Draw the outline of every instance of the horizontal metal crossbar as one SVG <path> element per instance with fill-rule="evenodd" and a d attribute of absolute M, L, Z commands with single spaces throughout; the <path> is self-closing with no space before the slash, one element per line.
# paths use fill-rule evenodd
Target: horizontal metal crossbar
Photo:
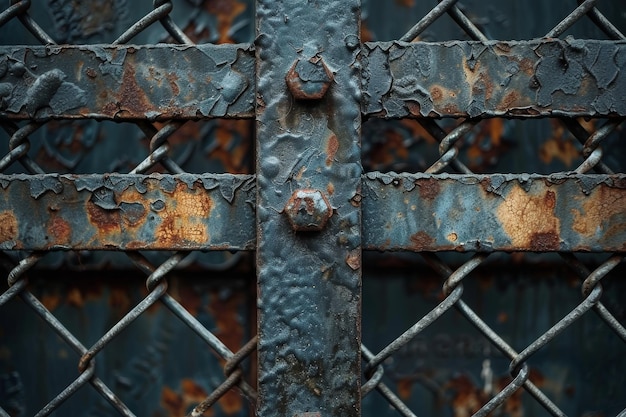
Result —
<path fill-rule="evenodd" d="M 368 250 L 413 251 L 603 251 L 626 252 L 626 175 L 597 175 L 555 174 L 550 176 L 499 174 L 490 175 L 369 173 L 363 176 L 361 202 L 363 213 L 363 247 Z M 157 250 L 253 250 L 255 246 L 255 176 L 222 174 L 136 175 L 90 175 L 82 176 L 48 174 L 31 176 L 0 176 L 0 245 L 2 249 L 27 250 L 70 249 L 81 250 L 134 249 Z"/>
<path fill-rule="evenodd" d="M 363 179 L 363 233 L 364 249 L 422 251 L 438 251 L 447 250 L 487 252 L 496 251 L 597 251 L 601 252 L 626 251 L 626 175 L 596 175 L 554 174 L 549 176 L 500 174 L 486 175 L 444 174 L 437 175 L 417 174 L 392 174 L 370 173 Z"/>
<path fill-rule="evenodd" d="M 626 41 L 581 40 L 568 38 L 564 40 L 551 39 L 528 41 L 449 42 L 441 43 L 372 42 L 363 45 L 363 113 L 372 117 L 396 118 L 409 117 L 507 117 L 590 116 L 597 117 L 626 115 L 626 103 L 622 97 L 626 87 Z"/>
<path fill-rule="evenodd" d="M 441 43 L 372 42 L 363 44 L 363 114 L 372 117 L 396 118 L 409 117 L 526 117 L 567 116 L 616 117 L 626 116 L 626 102 L 620 97 L 626 89 L 626 76 L 620 69 L 626 67 L 626 42 L 618 41 L 545 39 L 532 41 L 456 41 Z M 254 82 L 255 58 L 252 44 L 231 45 L 156 45 L 152 46 L 110 45 L 0 47 L 0 67 L 6 67 L 6 74 L 0 78 L 0 116 L 11 119 L 92 118 L 126 120 L 147 119 L 151 120 L 212 118 L 217 117 L 250 118 L 254 116 Z"/>
<path fill-rule="evenodd" d="M 252 46 L 247 44 L 181 46 L 168 44 L 143 46 L 129 45 L 33 46 L 12 46 L 0 47 L 0 85 L 0 118 L 22 119 L 87 118 L 126 120 L 131 119 L 165 120 L 174 118 L 191 119 L 217 117 L 246 118 L 254 117 L 254 75 L 255 59 Z"/>
<path fill-rule="evenodd" d="M 47 250 L 51 249 L 96 250 L 119 249 L 166 250 L 185 249 L 214 250 L 223 249 L 253 249 L 255 244 L 254 177 L 249 175 L 214 174 L 142 175 L 65 175 L 48 174 L 31 176 L 22 175 L 0 176 L 0 249 Z"/>

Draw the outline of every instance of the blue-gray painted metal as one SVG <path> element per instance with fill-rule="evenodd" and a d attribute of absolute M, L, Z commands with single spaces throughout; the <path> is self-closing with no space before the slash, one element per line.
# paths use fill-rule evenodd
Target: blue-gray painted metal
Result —
<path fill-rule="evenodd" d="M 15 119 L 85 118 L 126 120 L 130 119 L 165 120 L 174 118 L 193 119 L 216 117 L 252 117 L 254 113 L 254 56 L 252 47 L 248 44 L 222 45 L 184 45 L 116 46 L 110 45 L 0 47 L 0 117 Z"/>
<path fill-rule="evenodd" d="M 257 258 L 259 325 L 259 398 L 257 410 L 259 416 L 360 416 L 360 260 L 361 254 L 359 193 L 361 173 L 360 158 L 359 0 L 325 0 L 310 2 L 289 2 L 257 0 L 257 222 Z M 302 189 L 315 190 L 326 197 L 332 208 L 332 215 L 321 230 L 292 230 L 287 213 L 283 213 L 293 192 Z M 327 67 L 332 75 L 322 74 L 326 80 L 332 76 L 334 80 L 327 89 L 317 89 L 315 94 L 299 94 L 299 89 L 308 79 L 309 72 L 300 74 L 294 64 L 299 59 Z M 316 219 L 318 209 L 312 200 L 293 207 Z M 291 77 L 300 77 L 301 83 Z"/>
<path fill-rule="evenodd" d="M 413 117 L 495 117 L 588 116 L 601 117 L 626 115 L 626 105 L 620 97 L 626 89 L 626 75 L 623 70 L 626 65 L 626 42 L 568 39 L 561 40 L 461 42 L 457 41 L 440 43 L 373 42 L 363 45 L 364 91 L 363 112 L 367 115 L 390 118 Z"/>

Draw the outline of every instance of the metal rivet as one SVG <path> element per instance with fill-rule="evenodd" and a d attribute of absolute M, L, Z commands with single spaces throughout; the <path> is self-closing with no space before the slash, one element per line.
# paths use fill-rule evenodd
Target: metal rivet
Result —
<path fill-rule="evenodd" d="M 327 67 L 322 58 L 318 57 L 314 57 L 307 60 L 301 59 L 297 59 L 290 68 L 285 79 L 288 87 L 293 97 L 299 100 L 317 100 L 323 97 L 330 86 L 334 78 L 333 74 Z"/>
<path fill-rule="evenodd" d="M 284 208 L 283 212 L 287 217 L 294 231 L 298 232 L 303 231 L 322 231 L 332 214 L 332 209 L 326 197 L 321 191 L 313 189 L 301 189 L 294 192 Z"/>

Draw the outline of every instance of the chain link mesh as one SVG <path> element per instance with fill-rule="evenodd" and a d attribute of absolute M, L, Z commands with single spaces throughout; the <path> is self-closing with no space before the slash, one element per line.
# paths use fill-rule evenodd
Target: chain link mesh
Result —
<path fill-rule="evenodd" d="M 440 303 L 399 336 L 377 353 L 373 353 L 366 346 L 362 346 L 364 381 L 362 387 L 362 396 L 367 396 L 375 389 L 400 415 L 413 417 L 417 414 L 384 382 L 385 363 L 447 312 L 454 309 L 463 317 L 503 355 L 510 360 L 509 371 L 512 378 L 508 384 L 495 392 L 482 404 L 474 404 L 473 416 L 487 416 L 494 412 L 522 388 L 552 416 L 566 416 L 565 412 L 536 385 L 531 381 L 529 368 L 533 355 L 550 343 L 559 334 L 574 324 L 589 311 L 593 310 L 613 333 L 626 343 L 626 329 L 602 303 L 602 281 L 625 257 L 616 253 L 592 271 L 573 254 L 561 254 L 562 258 L 582 280 L 581 291 L 584 298 L 576 307 L 546 330 L 539 334 L 533 342 L 518 351 L 486 323 L 462 298 L 465 282 L 471 281 L 471 273 L 488 258 L 489 254 L 477 254 L 453 271 L 436 253 L 420 253 L 422 257 L 433 271 L 443 278 L 442 292 L 444 297 Z M 441 123 L 429 118 L 416 120 L 426 132 L 439 143 L 438 150 L 439 158 L 423 171 L 430 174 L 442 173 L 448 166 L 455 173 L 469 174 L 473 172 L 458 159 L 460 143 L 483 119 L 465 119 L 456 123 L 446 132 Z M 579 153 L 584 161 L 573 171 L 582 175 L 595 171 L 605 174 L 614 174 L 613 170 L 601 161 L 605 153 L 602 148 L 603 141 L 623 123 L 623 119 L 610 119 L 590 133 L 576 118 L 561 117 L 557 119 L 580 143 Z M 440 0 L 438 4 L 405 34 L 399 39 L 406 42 L 417 41 L 422 33 L 440 17 L 447 13 L 467 35 L 470 39 L 485 42 L 489 39 L 464 12 L 457 1 Z M 624 36 L 596 7 L 596 0 L 579 1 L 579 5 L 567 16 L 546 33 L 545 38 L 555 38 L 561 36 L 581 19 L 588 17 L 611 39 L 623 40 Z M 617 415 L 626 415 L 626 408 Z"/>
<path fill-rule="evenodd" d="M 564 416 L 564 412 L 529 379 L 529 365 L 534 354 L 547 345 L 560 333 L 575 323 L 590 310 L 594 311 L 614 333 L 626 342 L 626 329 L 602 303 L 602 281 L 624 258 L 615 254 L 591 272 L 574 254 L 561 254 L 563 261 L 584 280 L 581 286 L 583 299 L 578 306 L 542 333 L 529 345 L 516 350 L 492 329 L 463 299 L 464 283 L 474 270 L 487 259 L 489 255 L 477 254 L 453 271 L 438 255 L 423 253 L 422 257 L 444 281 L 442 291 L 445 297 L 440 304 L 379 352 L 375 354 L 362 345 L 364 380 L 361 393 L 366 396 L 376 389 L 402 416 L 416 416 L 383 380 L 385 373 L 385 361 L 453 307 L 510 361 L 511 382 L 480 407 L 474 415 L 485 416 L 492 412 L 521 388 L 525 390 L 553 416 Z M 17 264 L 6 253 L 2 253 L 2 262 L 9 269 L 7 290 L 0 295 L 0 306 L 18 297 L 55 332 L 80 358 L 78 362 L 79 376 L 38 412 L 37 416 L 48 415 L 84 385 L 90 385 L 122 415 L 133 416 L 132 412 L 98 376 L 95 365 L 98 354 L 136 319 L 153 305 L 160 302 L 201 339 L 224 361 L 224 380 L 208 397 L 194 408 L 190 415 L 201 415 L 229 390 L 237 386 L 253 404 L 256 400 L 256 391 L 246 380 L 241 364 L 256 349 L 256 336 L 234 353 L 167 292 L 167 276 L 176 267 L 183 264 L 190 254 L 178 252 L 159 265 L 154 265 L 138 252 L 128 252 L 129 259 L 146 275 L 147 295 L 92 346 L 84 346 L 44 305 L 28 288 L 28 272 L 46 255 L 42 253 L 25 254 Z M 432 174 L 440 173 L 449 167 L 455 172 L 466 174 L 473 172 L 458 157 L 459 143 L 482 122 L 479 118 L 462 120 L 446 132 L 441 122 L 426 117 L 418 122 L 438 143 L 439 158 L 428 165 L 424 172 Z M 134 174 L 156 171 L 178 174 L 186 172 L 171 156 L 170 137 L 185 126 L 185 122 L 176 120 L 160 124 L 137 120 L 136 125 L 149 141 L 148 155 L 127 173 Z M 580 175 L 594 171 L 611 175 L 614 171 L 602 161 L 604 140 L 622 124 L 622 119 L 611 119 L 590 133 L 577 119 L 559 117 L 559 121 L 580 142 L 583 161 L 574 171 Z M 29 174 L 42 174 L 46 171 L 29 155 L 31 144 L 29 137 L 45 124 L 34 120 L 20 125 L 2 119 L 0 124 L 10 137 L 8 151 L 0 160 L 0 173 L 18 162 Z M 440 0 L 438 4 L 399 39 L 407 42 L 414 41 L 441 16 L 448 14 L 473 41 L 488 41 L 488 37 L 471 19 L 457 0 Z M 158 22 L 175 42 L 186 45 L 195 44 L 171 18 L 172 1 L 154 0 L 152 11 L 134 23 L 111 43 L 115 45 L 127 44 L 148 28 Z M 624 41 L 626 37 L 596 8 L 596 0 L 579 0 L 578 7 L 546 33 L 545 38 L 560 37 L 581 19 L 589 18 L 611 39 Z M 29 15 L 31 0 L 12 0 L 9 6 L 0 13 L 0 27 L 16 18 L 42 45 L 56 44 L 55 40 Z M 8 412 L 0 409 L 0 415 L 9 416 Z"/>
<path fill-rule="evenodd" d="M 44 257 L 46 253 L 34 253 L 26 255 L 15 265 L 12 257 L 2 252 L 2 261 L 8 270 L 8 289 L 0 295 L 0 307 L 15 298 L 19 298 L 37 314 L 80 358 L 78 362 L 78 375 L 68 386 L 36 413 L 36 417 L 49 415 L 85 385 L 90 385 L 122 415 L 127 416 L 135 415 L 128 407 L 98 376 L 96 370 L 97 356 L 121 333 L 128 329 L 131 324 L 155 304 L 161 303 L 166 307 L 223 361 L 225 379 L 202 401 L 189 412 L 189 416 L 200 416 L 232 389 L 237 387 L 253 405 L 256 401 L 256 390 L 245 380 L 246 374 L 241 365 L 256 349 L 256 335 L 237 352 L 233 352 L 213 333 L 167 292 L 168 288 L 167 276 L 174 269 L 185 265 L 186 261 L 193 253 L 177 252 L 164 262 L 155 266 L 143 254 L 136 252 L 127 252 L 128 257 L 135 266 L 147 275 L 146 281 L 147 295 L 89 348 L 82 344 L 28 288 L 28 272 Z M 149 141 L 148 155 L 128 173 L 139 174 L 154 172 L 181 174 L 186 172 L 171 156 L 172 147 L 167 140 L 184 126 L 184 121 L 173 120 L 158 124 L 139 119 L 135 124 Z M 8 153 L 0 159 L 0 172 L 4 172 L 15 163 L 20 163 L 27 173 L 33 175 L 46 173 L 29 154 L 31 143 L 29 136 L 46 124 L 42 122 L 31 121 L 20 126 L 10 120 L 1 120 L 0 124 L 10 137 Z M 172 19 L 173 2 L 166 0 L 155 0 L 151 11 L 133 24 L 111 43 L 115 45 L 127 44 L 152 25 L 160 23 L 174 42 L 185 45 L 195 44 Z M 57 43 L 29 14 L 32 5 L 30 0 L 12 0 L 10 6 L 0 13 L 0 27 L 15 18 L 44 46 Z M 241 258 L 233 257 L 222 266 L 227 267 Z M 0 415 L 9 416 L 8 412 L 0 408 Z"/>

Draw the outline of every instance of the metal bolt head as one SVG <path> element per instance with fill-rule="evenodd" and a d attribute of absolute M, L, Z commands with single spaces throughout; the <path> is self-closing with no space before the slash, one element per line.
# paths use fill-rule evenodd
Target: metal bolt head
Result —
<path fill-rule="evenodd" d="M 328 200 L 321 191 L 313 189 L 301 189 L 295 191 L 285 206 L 283 212 L 287 217 L 294 231 L 298 232 L 305 231 L 322 231 L 332 214 L 332 209 Z"/>
<path fill-rule="evenodd" d="M 330 86 L 334 78 L 333 73 L 328 69 L 321 57 L 314 57 L 308 60 L 302 59 L 297 59 L 293 64 L 287 74 L 285 79 L 288 87 L 293 97 L 299 100 L 317 100 L 322 98 Z"/>

